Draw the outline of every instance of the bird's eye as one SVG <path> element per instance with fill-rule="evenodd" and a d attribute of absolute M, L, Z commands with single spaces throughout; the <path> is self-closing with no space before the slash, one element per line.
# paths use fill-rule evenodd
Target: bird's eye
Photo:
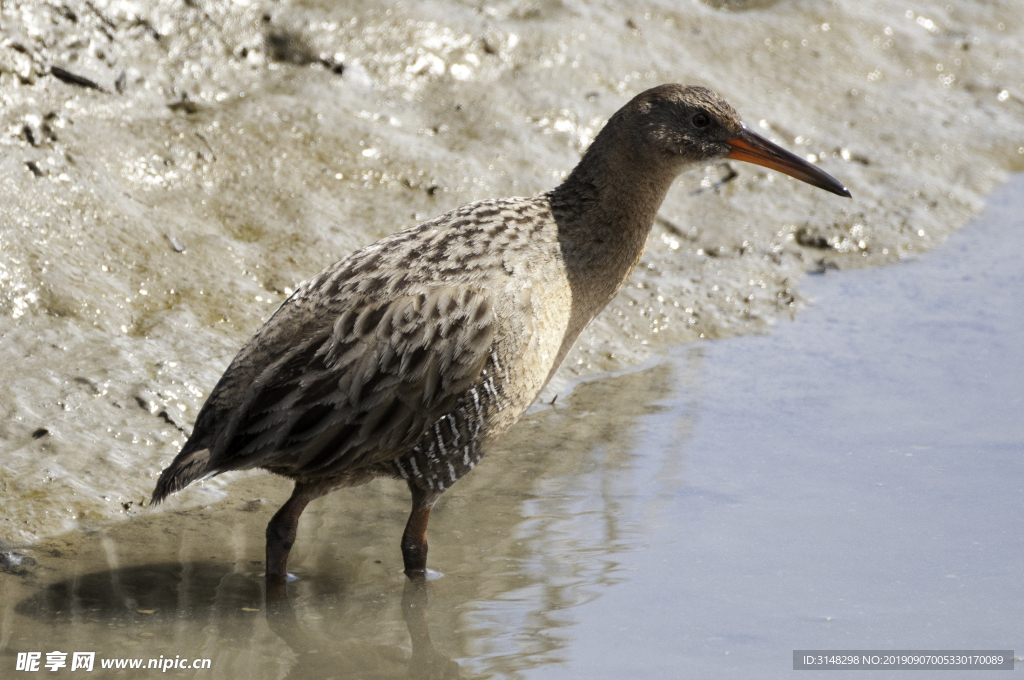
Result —
<path fill-rule="evenodd" d="M 698 113 L 693 116 L 692 121 L 693 125 L 699 128 L 707 126 L 711 122 L 708 116 L 702 113 Z"/>

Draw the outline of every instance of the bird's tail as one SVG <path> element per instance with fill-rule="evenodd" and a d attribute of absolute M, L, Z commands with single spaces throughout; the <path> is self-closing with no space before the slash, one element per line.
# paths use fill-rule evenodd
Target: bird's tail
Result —
<path fill-rule="evenodd" d="M 197 479 L 207 476 L 213 472 L 208 469 L 210 455 L 210 451 L 206 448 L 179 454 L 171 464 L 161 473 L 152 496 L 150 504 L 155 505 L 161 502 L 168 496 L 184 488 Z"/>

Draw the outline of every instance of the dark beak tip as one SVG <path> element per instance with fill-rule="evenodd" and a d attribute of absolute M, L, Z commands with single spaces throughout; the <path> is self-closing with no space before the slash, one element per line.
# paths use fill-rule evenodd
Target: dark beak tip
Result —
<path fill-rule="evenodd" d="M 822 184 L 816 185 L 819 188 L 823 189 L 838 196 L 852 199 L 852 194 L 845 186 L 837 182 L 835 185 L 829 185 L 827 186 Z"/>

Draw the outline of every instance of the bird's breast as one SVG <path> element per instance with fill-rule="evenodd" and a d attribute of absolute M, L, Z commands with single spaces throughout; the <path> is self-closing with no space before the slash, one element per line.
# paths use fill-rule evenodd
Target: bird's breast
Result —
<path fill-rule="evenodd" d="M 539 257 L 527 265 L 529 274 L 512 276 L 502 292 L 502 300 L 497 310 L 504 331 L 495 341 L 496 355 L 508 372 L 507 385 L 499 385 L 504 407 L 494 418 L 488 429 L 491 436 L 496 436 L 508 429 L 534 401 L 564 358 L 563 348 L 572 329 L 573 311 L 572 291 L 560 260 L 554 257 Z"/>

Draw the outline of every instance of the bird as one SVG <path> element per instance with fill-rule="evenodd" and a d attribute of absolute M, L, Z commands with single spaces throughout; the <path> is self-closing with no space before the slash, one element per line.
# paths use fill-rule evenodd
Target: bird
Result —
<path fill-rule="evenodd" d="M 479 200 L 388 236 L 349 255 L 302 283 L 240 349 L 198 412 L 191 436 L 157 481 L 150 503 L 155 504 L 199 479 L 234 470 L 260 468 L 294 480 L 293 493 L 266 526 L 266 582 L 285 583 L 289 553 L 295 543 L 300 515 L 309 502 L 337 489 L 359 485 L 379 477 L 403 480 L 411 491 L 412 507 L 400 544 L 405 572 L 411 579 L 427 574 L 427 527 L 431 509 L 441 495 L 477 465 L 489 447 L 521 417 L 553 375 L 585 327 L 614 298 L 639 263 L 659 209 L 677 175 L 690 166 L 731 159 L 771 168 L 838 196 L 852 197 L 841 183 L 821 169 L 750 130 L 725 100 L 706 87 L 663 84 L 638 94 L 612 115 L 566 179 L 558 187 L 537 196 Z"/>

